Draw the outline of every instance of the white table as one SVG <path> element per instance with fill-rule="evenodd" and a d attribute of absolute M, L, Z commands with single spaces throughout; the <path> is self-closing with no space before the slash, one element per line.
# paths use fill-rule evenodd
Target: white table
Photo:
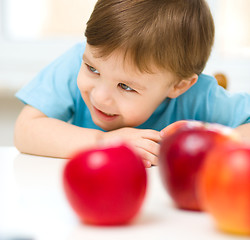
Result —
<path fill-rule="evenodd" d="M 157 167 L 152 168 L 147 170 L 149 179 L 148 190 L 144 204 L 138 216 L 130 225 L 115 227 L 101 227 L 85 225 L 78 220 L 68 203 L 65 197 L 62 187 L 61 175 L 66 160 L 62 159 L 54 159 L 21 154 L 13 147 L 0 147 L 0 240 L 18 240 L 16 239 L 29 240 L 96 240 L 100 239 L 117 240 L 178 240 L 182 239 L 189 240 L 228 240 L 233 239 L 245 240 L 250 238 L 224 234 L 215 228 L 209 215 L 205 213 L 176 210 L 172 204 L 161 184 Z"/>

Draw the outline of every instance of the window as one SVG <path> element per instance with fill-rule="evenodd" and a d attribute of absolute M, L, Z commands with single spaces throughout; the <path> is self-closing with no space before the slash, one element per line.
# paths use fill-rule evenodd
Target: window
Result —
<path fill-rule="evenodd" d="M 3 8 L 4 33 L 8 38 L 16 40 L 39 40 L 48 38 L 73 37 L 78 37 L 82 35 L 86 22 L 89 17 L 95 1 L 71 0 L 21 0 L 1 0 Z"/>
<path fill-rule="evenodd" d="M 250 0 L 238 0 L 237 2 L 233 0 L 220 0 L 218 6 L 219 7 L 218 22 L 217 34 L 219 41 L 218 43 L 220 47 L 222 54 L 240 56 L 250 56 L 250 27 L 249 29 L 250 17 L 249 13 L 250 5 Z"/>
<path fill-rule="evenodd" d="M 21 0 L 0 0 L 0 86 L 1 92 L 5 91 L 13 93 L 32 78 L 43 67 L 66 50 L 76 43 L 84 40 L 84 32 L 85 26 L 95 4 L 96 0 Z"/>
<path fill-rule="evenodd" d="M 215 44 L 210 58 L 204 72 L 209 74 L 213 74 L 220 72 L 227 76 L 229 83 L 228 89 L 232 92 L 242 92 L 242 91 L 250 93 L 250 86 L 249 82 L 250 76 L 250 33 L 249 24 L 250 16 L 249 14 L 250 0 L 241 0 L 237 1 L 231 0 L 207 0 L 211 7 L 215 22 Z"/>

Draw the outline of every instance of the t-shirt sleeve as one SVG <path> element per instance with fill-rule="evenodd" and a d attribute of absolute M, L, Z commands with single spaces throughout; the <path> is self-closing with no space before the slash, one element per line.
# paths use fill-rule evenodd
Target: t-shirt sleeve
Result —
<path fill-rule="evenodd" d="M 233 93 L 226 90 L 217 84 L 217 80 L 212 77 L 207 75 L 201 75 L 197 83 L 184 95 L 182 100 L 180 101 L 183 106 L 181 106 L 184 110 L 184 117 L 181 118 L 187 118 L 226 125 L 234 128 L 238 126 L 246 123 L 250 123 L 250 94 L 246 93 Z"/>
<path fill-rule="evenodd" d="M 232 93 L 226 90 L 221 87 L 216 85 L 211 87 L 210 97 L 211 111 L 211 121 L 213 122 L 220 121 L 221 124 L 227 125 L 232 127 L 236 127 L 246 123 L 250 123 L 250 94 L 246 93 Z"/>
<path fill-rule="evenodd" d="M 74 113 L 74 106 L 75 98 L 77 87 L 77 79 L 78 73 L 81 67 L 82 55 L 85 49 L 85 43 L 79 43 L 73 47 L 42 70 L 35 78 L 20 90 L 16 93 L 16 97 L 26 104 L 28 104 L 39 110 L 49 117 L 59 119 L 65 121 L 69 121 Z"/>

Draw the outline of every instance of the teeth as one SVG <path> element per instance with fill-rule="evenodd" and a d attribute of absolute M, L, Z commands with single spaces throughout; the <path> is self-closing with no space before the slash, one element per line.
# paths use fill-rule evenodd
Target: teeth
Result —
<path fill-rule="evenodd" d="M 116 116 L 118 114 L 113 114 L 104 112 L 97 108 L 96 109 L 100 112 L 104 114 L 104 115 L 112 117 L 112 116 Z"/>
<path fill-rule="evenodd" d="M 115 116 L 115 114 L 112 114 L 104 113 L 105 115 L 110 116 Z"/>

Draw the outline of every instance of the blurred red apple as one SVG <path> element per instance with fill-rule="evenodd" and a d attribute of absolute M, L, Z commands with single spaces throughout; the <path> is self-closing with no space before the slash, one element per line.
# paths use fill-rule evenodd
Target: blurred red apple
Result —
<path fill-rule="evenodd" d="M 112 225 L 125 224 L 132 220 L 138 212 L 143 202 L 145 195 L 147 183 L 147 177 L 145 168 L 141 158 L 129 147 L 123 143 L 118 146 L 112 146 L 104 148 L 99 148 L 83 151 L 75 155 L 72 159 L 68 161 L 64 169 L 63 178 L 64 189 L 69 202 L 76 213 L 83 222 L 91 224 L 104 225 Z"/>
<path fill-rule="evenodd" d="M 189 210 L 201 210 L 201 208 L 196 190 L 196 182 L 198 173 L 206 155 L 210 150 L 216 146 L 220 145 L 227 141 L 233 141 L 236 137 L 235 132 L 230 128 L 221 125 L 204 123 L 197 121 L 182 121 L 174 123 L 163 130 L 164 132 L 164 136 L 160 146 L 159 165 L 160 173 L 162 181 L 167 191 L 175 204 L 179 208 Z"/>
<path fill-rule="evenodd" d="M 177 121 L 169 125 L 162 130 L 161 129 L 161 134 L 163 138 L 166 135 L 170 135 L 177 131 L 179 129 L 183 127 L 188 128 L 186 127 L 191 128 L 194 126 L 196 127 L 197 126 L 202 126 L 203 128 L 204 123 L 199 121 L 189 120 L 180 120 L 178 121 Z"/>
<path fill-rule="evenodd" d="M 212 215 L 219 229 L 236 234 L 245 234 L 250 235 L 250 147 L 242 144 L 229 144 L 227 147 L 217 148 L 207 155 L 202 169 L 201 167 L 199 188 L 200 198 L 203 208 Z"/>

